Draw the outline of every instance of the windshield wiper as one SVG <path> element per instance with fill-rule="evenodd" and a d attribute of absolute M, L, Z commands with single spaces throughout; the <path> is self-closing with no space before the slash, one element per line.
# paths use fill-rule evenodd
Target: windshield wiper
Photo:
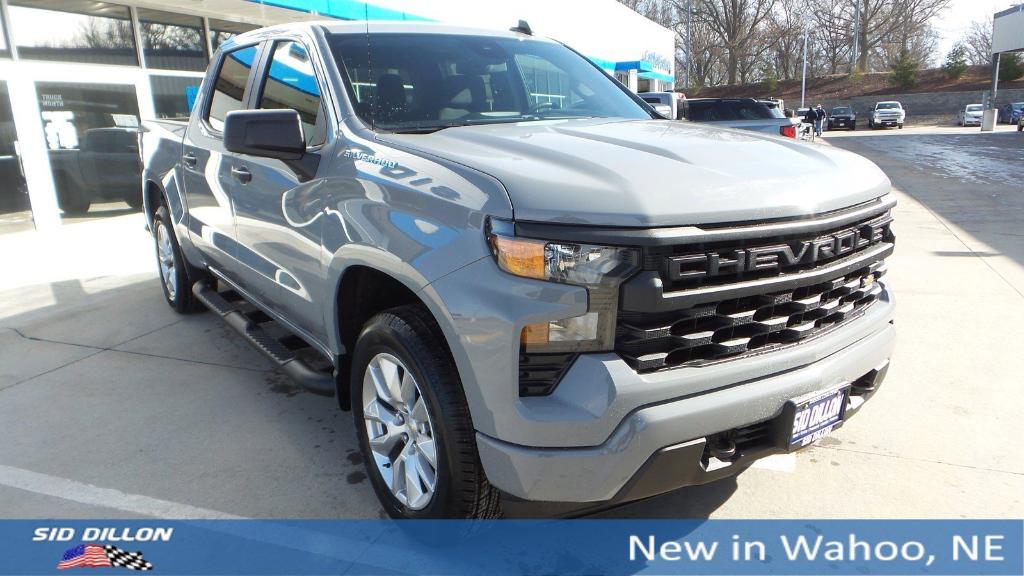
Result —
<path fill-rule="evenodd" d="M 433 126 L 427 126 L 406 128 L 390 130 L 391 133 L 398 134 L 429 134 L 448 128 L 453 127 L 453 125 L 437 125 Z"/>

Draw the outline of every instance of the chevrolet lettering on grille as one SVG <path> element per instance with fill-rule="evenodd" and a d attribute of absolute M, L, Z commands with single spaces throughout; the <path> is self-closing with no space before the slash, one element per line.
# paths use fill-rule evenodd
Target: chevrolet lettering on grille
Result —
<path fill-rule="evenodd" d="M 667 260 L 667 276 L 670 281 L 701 280 L 727 275 L 737 275 L 747 272 L 776 270 L 781 273 L 789 268 L 814 265 L 853 254 L 867 247 L 886 240 L 890 236 L 891 216 L 824 236 L 812 239 L 765 246 L 692 254 L 672 257 Z"/>

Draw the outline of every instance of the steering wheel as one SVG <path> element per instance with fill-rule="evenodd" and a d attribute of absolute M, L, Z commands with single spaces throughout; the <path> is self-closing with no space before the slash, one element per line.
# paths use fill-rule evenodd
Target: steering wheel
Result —
<path fill-rule="evenodd" d="M 549 101 L 547 102 L 539 102 L 530 107 L 529 110 L 530 113 L 537 113 L 545 110 L 554 108 L 554 104 Z"/>

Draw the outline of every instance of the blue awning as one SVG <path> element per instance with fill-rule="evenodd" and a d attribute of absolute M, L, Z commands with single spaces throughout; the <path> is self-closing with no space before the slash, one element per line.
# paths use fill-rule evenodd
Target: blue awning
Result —
<path fill-rule="evenodd" d="M 336 18 L 350 20 L 392 20 L 433 21 L 431 19 L 407 12 L 380 7 L 358 0 L 247 0 L 254 3 L 319 14 Z"/>

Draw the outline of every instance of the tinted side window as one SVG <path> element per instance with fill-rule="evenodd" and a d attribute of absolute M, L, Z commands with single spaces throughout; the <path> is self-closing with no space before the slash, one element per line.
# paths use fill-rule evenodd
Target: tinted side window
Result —
<path fill-rule="evenodd" d="M 254 45 L 228 53 L 224 56 L 214 86 L 206 119 L 211 127 L 217 130 L 223 130 L 224 121 L 228 112 L 243 109 L 244 94 L 249 74 L 257 54 L 257 49 Z"/>
<path fill-rule="evenodd" d="M 267 75 L 263 82 L 263 89 L 258 108 L 269 109 L 293 109 L 299 112 L 303 125 L 306 143 L 311 146 L 322 144 L 326 141 L 326 120 L 321 101 L 321 95 L 309 55 L 302 44 L 292 41 L 280 41 L 275 44 Z"/>

